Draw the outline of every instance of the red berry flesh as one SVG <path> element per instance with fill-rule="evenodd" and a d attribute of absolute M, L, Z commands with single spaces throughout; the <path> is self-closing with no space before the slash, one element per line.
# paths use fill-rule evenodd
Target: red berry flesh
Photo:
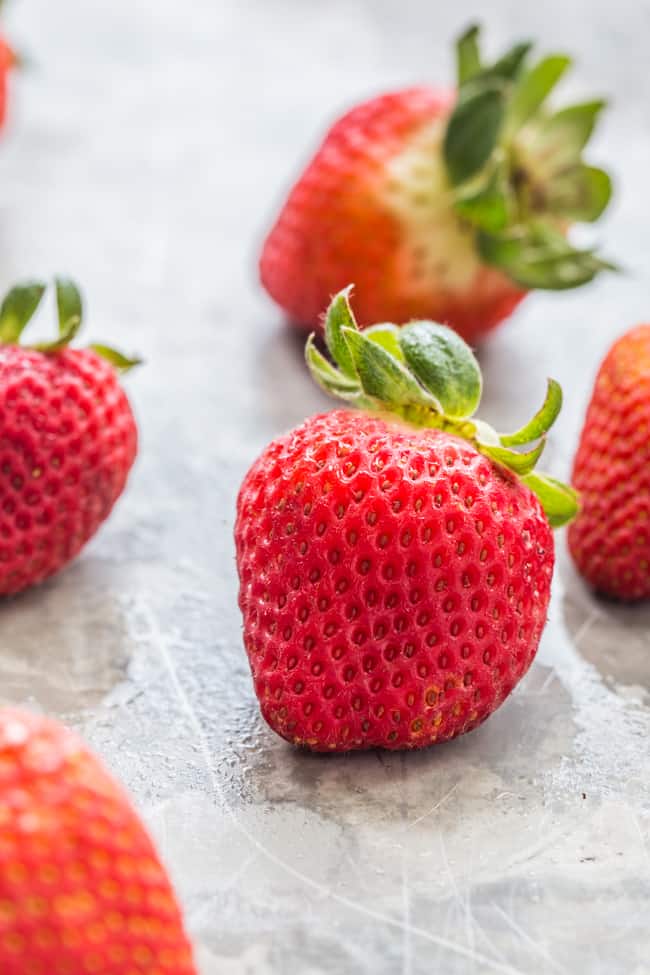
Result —
<path fill-rule="evenodd" d="M 137 450 L 137 432 L 133 414 L 114 367 L 90 350 L 65 349 L 53 355 L 14 345 L 0 345 L 0 595 L 13 594 L 49 577 L 76 556 L 106 518 L 123 489 Z"/>
<path fill-rule="evenodd" d="M 627 333 L 614 344 L 600 368 L 588 409 L 574 466 L 573 483 L 581 495 L 581 511 L 569 530 L 568 538 L 571 553 L 580 572 L 593 587 L 604 594 L 623 600 L 638 600 L 650 597 L 650 469 L 649 456 L 650 404 L 650 325 L 641 325 Z"/>
<path fill-rule="evenodd" d="M 554 561 L 553 535 L 538 500 L 520 480 L 476 451 L 470 443 L 435 429 L 417 429 L 373 414 L 340 410 L 312 418 L 268 446 L 246 476 L 239 495 L 235 536 L 245 643 L 262 712 L 269 725 L 285 739 L 321 752 L 368 748 L 417 748 L 457 736 L 481 724 L 504 700 L 532 664 L 545 623 Z"/>

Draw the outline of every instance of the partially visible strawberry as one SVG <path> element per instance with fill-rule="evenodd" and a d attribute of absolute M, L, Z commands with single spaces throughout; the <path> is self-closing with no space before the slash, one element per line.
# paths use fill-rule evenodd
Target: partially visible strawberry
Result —
<path fill-rule="evenodd" d="M 75 734 L 56 722 L 14 709 L 0 710 L 0 970 L 3 975 L 195 975 L 192 953 L 170 882 L 150 840 L 127 797 Z"/>
<path fill-rule="evenodd" d="M 118 374 L 136 364 L 106 346 L 94 345 L 86 349 L 68 348 L 81 325 L 82 307 L 79 291 L 72 282 L 60 279 L 56 285 L 59 320 L 59 338 L 31 347 L 18 345 L 22 332 L 39 304 L 45 289 L 43 284 L 28 284 L 12 289 L 0 307 L 0 596 L 15 593 L 48 577 L 74 558 L 105 520 L 124 487 L 137 450 L 137 429 Z"/>
<path fill-rule="evenodd" d="M 574 463 L 573 482 L 582 495 L 581 511 L 568 533 L 570 550 L 580 572 L 596 590 L 622 600 L 637 600 L 650 597 L 650 325 L 640 325 L 622 336 L 611 348 L 599 370 Z"/>
<path fill-rule="evenodd" d="M 0 127 L 4 122 L 7 114 L 8 86 L 9 75 L 16 62 L 16 56 L 4 38 L 0 35 Z"/>
<path fill-rule="evenodd" d="M 261 711 L 272 728 L 289 741 L 318 750 L 341 751 L 367 747 L 416 748 L 453 737 L 479 725 L 500 705 L 531 665 L 545 623 L 554 559 L 551 525 L 564 523 L 576 510 L 574 492 L 533 470 L 561 404 L 561 389 L 551 380 L 543 409 L 517 433 L 503 437 L 472 416 L 481 397 L 481 375 L 471 351 L 455 333 L 431 322 L 377 326 L 359 333 L 344 291 L 333 300 L 326 319 L 326 339 L 334 365 L 309 342 L 306 355 L 314 377 L 326 390 L 361 408 L 315 416 L 269 445 L 247 473 L 239 493 L 235 534 L 245 641 Z M 521 454 L 511 448 L 539 440 L 536 446 Z"/>
<path fill-rule="evenodd" d="M 320 315 L 332 295 L 351 280 L 355 281 L 355 301 L 359 323 L 429 318 L 449 324 L 468 340 L 476 340 L 509 315 L 530 288 L 565 289 L 584 284 L 607 265 L 590 251 L 577 251 L 564 237 L 569 222 L 597 220 L 609 201 L 611 186 L 607 173 L 584 164 L 581 154 L 604 103 L 596 100 L 554 113 L 543 103 L 571 62 L 566 56 L 550 56 L 529 69 L 526 60 L 531 44 L 517 45 L 493 65 L 481 62 L 477 28 L 470 28 L 458 43 L 458 92 L 419 87 L 386 94 L 355 107 L 332 127 L 311 163 L 295 185 L 264 245 L 260 265 L 263 286 L 297 325 L 320 327 Z"/>

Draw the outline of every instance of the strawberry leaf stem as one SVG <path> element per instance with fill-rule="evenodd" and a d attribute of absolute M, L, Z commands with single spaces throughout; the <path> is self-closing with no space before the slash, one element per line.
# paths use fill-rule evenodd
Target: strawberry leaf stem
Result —
<path fill-rule="evenodd" d="M 546 436 L 559 414 L 562 403 L 562 392 L 558 383 L 550 378 L 544 402 L 534 417 L 514 433 L 501 435 L 474 415 L 481 399 L 482 379 L 479 365 L 468 345 L 448 327 L 429 321 L 412 322 L 399 328 L 391 323 L 382 323 L 360 332 L 350 305 L 351 285 L 333 298 L 326 319 L 325 339 L 331 361 L 317 349 L 313 334 L 308 338 L 305 351 L 306 361 L 314 379 L 326 392 L 360 408 L 391 413 L 416 426 L 441 429 L 468 440 L 480 452 L 522 479 L 538 497 L 552 525 L 556 527 L 571 519 L 577 511 L 577 494 L 560 482 L 534 470 L 546 444 Z M 521 452 L 515 447 L 529 447 Z"/>

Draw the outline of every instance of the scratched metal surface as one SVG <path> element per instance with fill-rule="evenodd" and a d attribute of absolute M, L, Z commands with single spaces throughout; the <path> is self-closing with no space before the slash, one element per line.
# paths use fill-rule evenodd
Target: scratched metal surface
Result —
<path fill-rule="evenodd" d="M 92 332 L 143 352 L 149 365 L 127 380 L 143 431 L 141 455 L 126 496 L 108 524 L 76 564 L 49 585 L 0 606 L 0 698 L 55 713 L 80 729 L 132 791 L 164 853 L 180 891 L 205 975 L 395 975 L 481 975 L 485 973 L 646 975 L 650 970 L 650 761 L 650 646 L 648 609 L 620 609 L 596 601 L 575 578 L 561 536 L 550 622 L 535 666 L 507 704 L 475 734 L 420 754 L 316 758 L 297 753 L 275 738 L 259 721 L 240 639 L 231 538 L 234 499 L 239 479 L 263 443 L 326 404 L 304 374 L 299 348 L 255 283 L 253 256 L 259 236 L 296 163 L 307 155 L 324 123 L 352 100 L 387 86 L 450 76 L 447 40 L 473 15 L 484 13 L 494 47 L 523 33 L 581 52 L 579 69 L 567 92 L 612 92 L 616 103 L 593 154 L 616 171 L 621 191 L 601 235 L 629 271 L 573 296 L 531 298 L 481 353 L 487 376 L 486 417 L 504 425 L 529 415 L 551 373 L 564 384 L 567 404 L 548 453 L 551 470 L 566 476 L 593 372 L 608 343 L 624 328 L 650 315 L 650 220 L 647 42 L 650 6 L 637 0 L 488 4 L 418 0 L 192 0 L 16 0 L 5 16 L 31 65 L 16 82 L 12 124 L 0 150 L 0 285 L 25 275 L 70 271 L 85 284 Z"/>

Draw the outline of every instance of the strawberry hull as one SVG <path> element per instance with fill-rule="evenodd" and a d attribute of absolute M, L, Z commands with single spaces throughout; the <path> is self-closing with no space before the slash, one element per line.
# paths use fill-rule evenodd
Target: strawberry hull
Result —
<path fill-rule="evenodd" d="M 271 444 L 249 471 L 239 494 L 236 539 L 245 644 L 262 713 L 272 729 L 289 741 L 321 752 L 368 748 L 411 749 L 450 739 L 479 725 L 501 704 L 531 665 L 545 624 L 554 560 L 553 534 L 537 499 L 518 479 L 490 462 L 465 441 L 440 431 L 416 429 L 387 419 L 343 410 L 312 418 L 291 433 Z"/>

